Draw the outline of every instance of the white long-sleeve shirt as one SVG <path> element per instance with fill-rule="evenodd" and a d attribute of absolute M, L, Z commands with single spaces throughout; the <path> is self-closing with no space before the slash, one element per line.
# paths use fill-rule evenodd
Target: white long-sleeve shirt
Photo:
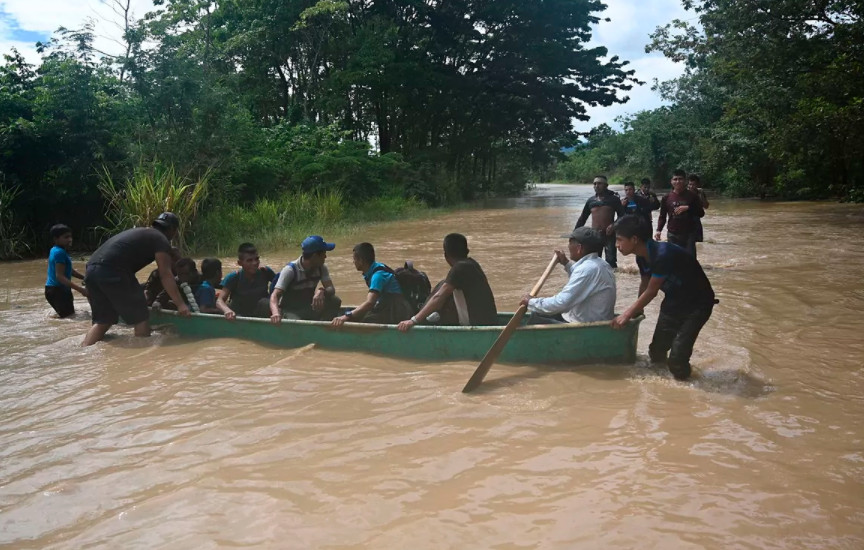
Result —
<path fill-rule="evenodd" d="M 616 300 L 616 287 L 614 274 L 611 267 L 595 253 L 590 253 L 576 262 L 571 260 L 563 267 L 569 275 L 569 280 L 557 295 L 546 298 L 532 298 L 527 309 L 531 312 L 547 315 L 561 314 L 567 322 L 590 322 L 610 320 L 614 318 L 614 308 Z"/>

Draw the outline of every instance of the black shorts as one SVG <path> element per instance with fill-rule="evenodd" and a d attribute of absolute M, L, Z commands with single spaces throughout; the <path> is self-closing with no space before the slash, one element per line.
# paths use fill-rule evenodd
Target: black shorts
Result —
<path fill-rule="evenodd" d="M 60 318 L 69 317 L 75 313 L 73 296 L 71 289 L 61 286 L 45 286 L 45 298 L 57 313 Z"/>
<path fill-rule="evenodd" d="M 133 274 L 124 273 L 101 265 L 88 266 L 85 278 L 91 310 L 93 324 L 116 324 L 121 316 L 126 324 L 134 325 L 146 321 L 149 316 L 143 289 Z"/>

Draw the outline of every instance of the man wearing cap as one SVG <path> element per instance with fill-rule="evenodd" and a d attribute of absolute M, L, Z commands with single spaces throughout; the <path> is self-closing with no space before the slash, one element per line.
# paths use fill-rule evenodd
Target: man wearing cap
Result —
<path fill-rule="evenodd" d="M 580 323 L 612 320 L 614 316 L 614 307 L 616 299 L 616 285 L 612 268 L 597 255 L 603 247 L 604 237 L 598 230 L 580 226 L 572 232 L 569 238 L 570 261 L 561 250 L 554 251 L 569 277 L 568 281 L 559 293 L 549 298 L 533 298 L 527 295 L 523 297 L 522 302 L 532 314 L 528 324 Z"/>
<path fill-rule="evenodd" d="M 594 178 L 593 185 L 596 194 L 588 199 L 574 228 L 584 227 L 590 215 L 592 222 L 592 228 L 596 230 L 604 237 L 606 260 L 612 268 L 617 268 L 617 254 L 612 226 L 616 215 L 622 216 L 624 210 L 619 196 L 608 189 L 608 181 L 605 175 L 599 175 Z"/>
<path fill-rule="evenodd" d="M 270 300 L 271 323 L 278 324 L 283 318 L 294 319 L 329 321 L 338 315 L 342 300 L 337 295 L 325 263 L 328 251 L 334 250 L 336 244 L 327 242 L 320 236 L 314 235 L 306 238 L 301 244 L 302 254 L 298 259 L 287 264 L 280 273 Z"/>
<path fill-rule="evenodd" d="M 163 287 L 178 307 L 178 314 L 187 316 L 191 313 L 183 300 L 172 273 L 171 247 L 170 240 L 176 236 L 179 226 L 179 219 L 172 212 L 164 212 L 157 217 L 149 228 L 143 227 L 126 230 L 112 237 L 98 248 L 88 262 L 84 280 L 87 288 L 92 317 L 92 325 L 85 337 L 82 345 L 89 346 L 101 340 L 106 332 L 122 317 L 126 323 L 134 326 L 134 334 L 139 337 L 150 336 L 149 315 L 143 290 L 136 277 L 137 272 L 155 260 Z"/>

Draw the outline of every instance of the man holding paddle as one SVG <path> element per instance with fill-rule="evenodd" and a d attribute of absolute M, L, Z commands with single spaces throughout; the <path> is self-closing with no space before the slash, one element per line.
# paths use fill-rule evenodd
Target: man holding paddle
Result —
<path fill-rule="evenodd" d="M 616 287 L 614 274 L 611 267 L 597 255 L 604 246 L 604 236 L 597 231 L 586 226 L 574 229 L 569 238 L 570 261 L 560 249 L 555 251 L 559 263 L 563 265 L 570 279 L 559 293 L 549 298 L 534 298 L 529 295 L 524 296 L 521 302 L 532 313 L 528 324 L 580 323 L 585 322 L 608 321 L 614 317 L 614 307 L 616 299 Z"/>

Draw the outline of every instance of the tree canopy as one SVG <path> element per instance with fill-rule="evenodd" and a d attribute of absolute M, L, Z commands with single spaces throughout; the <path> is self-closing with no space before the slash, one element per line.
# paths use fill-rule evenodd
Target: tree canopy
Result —
<path fill-rule="evenodd" d="M 99 224 L 104 204 L 97 190 L 100 174 L 127 175 L 144 161 L 173 165 L 182 173 L 209 173 L 212 200 L 240 202 L 297 191 L 336 190 L 350 199 L 397 194 L 412 196 L 433 203 L 462 200 L 480 194 L 522 190 L 531 171 L 549 165 L 562 145 L 573 141 L 572 119 L 586 119 L 586 106 L 626 101 L 615 94 L 636 82 L 626 63 L 600 47 L 586 45 L 605 5 L 597 0 L 288 0 L 158 0 L 156 11 L 135 22 L 128 18 L 128 0 L 112 0 L 125 17 L 124 54 L 107 57 L 94 50 L 92 25 L 75 30 L 60 29 L 50 42 L 38 45 L 43 59 L 38 66 L 29 65 L 15 50 L 0 71 L 0 167 L 4 187 L 17 189 L 15 215 L 39 236 L 53 223 L 63 221 L 81 229 Z"/>
<path fill-rule="evenodd" d="M 606 140 L 582 153 L 568 169 L 573 172 L 579 164 L 629 174 L 642 173 L 664 179 L 677 165 L 702 173 L 709 184 L 736 194 L 769 193 L 792 198 L 838 197 L 864 200 L 864 12 L 864 3 L 852 0 L 684 0 L 683 5 L 697 15 L 696 22 L 674 21 L 654 31 L 646 51 L 657 51 L 687 66 L 683 77 L 656 86 L 672 105 L 623 119 L 624 132 L 614 140 Z"/>

